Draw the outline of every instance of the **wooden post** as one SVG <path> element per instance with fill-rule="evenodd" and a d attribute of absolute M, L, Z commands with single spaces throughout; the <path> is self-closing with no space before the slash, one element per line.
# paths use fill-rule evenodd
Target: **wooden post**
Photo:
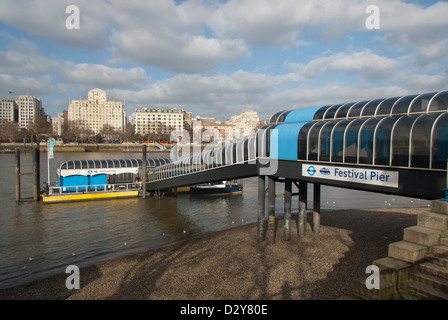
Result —
<path fill-rule="evenodd" d="M 142 176 L 143 174 L 142 181 L 142 198 L 145 199 L 146 199 L 146 192 L 147 174 L 147 162 L 146 155 L 147 151 L 146 149 L 146 145 L 142 145 Z"/>
<path fill-rule="evenodd" d="M 268 217 L 267 234 L 267 238 L 266 240 L 268 244 L 274 244 L 275 242 L 275 200 L 276 196 L 275 191 L 275 177 L 273 176 L 268 176 Z"/>
<path fill-rule="evenodd" d="M 20 176 L 20 149 L 17 148 L 15 151 L 15 159 L 16 163 L 15 166 L 15 170 L 16 188 L 15 187 L 16 194 L 16 202 L 20 202 L 21 193 Z"/>
<path fill-rule="evenodd" d="M 35 201 L 39 201 L 40 199 L 40 154 L 39 143 L 39 139 L 37 139 L 36 149 L 35 147 L 33 150 L 33 181 L 34 179 L 33 186 L 33 200 Z"/>
<path fill-rule="evenodd" d="M 292 181 L 288 179 L 286 179 L 285 184 L 284 206 L 284 230 L 283 239 L 286 241 L 290 240 L 290 229 L 291 213 L 291 209 L 292 187 Z"/>
<path fill-rule="evenodd" d="M 313 232 L 316 234 L 320 232 L 320 207 L 321 189 L 321 185 L 318 183 L 314 183 L 313 198 Z"/>
<path fill-rule="evenodd" d="M 298 215 L 297 224 L 298 234 L 299 238 L 305 236 L 307 217 L 307 197 L 308 199 L 307 192 L 307 183 L 303 181 L 299 181 L 299 211 Z"/>
<path fill-rule="evenodd" d="M 265 207 L 265 176 L 259 175 L 258 178 L 258 215 L 257 234 L 257 238 L 258 242 L 261 242 L 265 240 L 266 232 L 266 228 Z"/>

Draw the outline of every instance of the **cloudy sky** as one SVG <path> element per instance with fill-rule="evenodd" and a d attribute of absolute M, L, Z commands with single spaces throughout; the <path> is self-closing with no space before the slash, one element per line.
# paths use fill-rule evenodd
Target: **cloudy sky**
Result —
<path fill-rule="evenodd" d="M 0 98 L 15 98 L 28 92 L 41 98 L 47 113 L 53 116 L 67 108 L 69 99 L 85 98 L 89 89 L 100 88 L 106 91 L 109 98 L 125 102 L 128 116 L 138 107 L 178 107 L 202 116 L 213 116 L 224 120 L 245 110 L 256 110 L 262 119 L 280 110 L 387 97 L 448 89 L 448 2 L 438 1 L 358 0 L 133 0 L 0 0 Z M 79 9 L 79 28 L 71 28 L 77 25 L 77 14 L 70 5 Z M 373 4 L 379 11 L 365 10 Z"/>

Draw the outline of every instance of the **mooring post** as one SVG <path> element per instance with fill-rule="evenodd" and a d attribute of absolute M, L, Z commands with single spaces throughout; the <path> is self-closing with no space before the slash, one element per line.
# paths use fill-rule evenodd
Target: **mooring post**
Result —
<path fill-rule="evenodd" d="M 146 191 L 147 173 L 147 168 L 146 149 L 146 145 L 142 145 L 142 176 L 143 174 L 142 181 L 142 198 L 145 199 L 146 199 Z"/>
<path fill-rule="evenodd" d="M 15 170 L 16 188 L 15 187 L 16 195 L 16 202 L 20 202 L 21 191 L 20 178 L 20 150 L 18 147 L 15 151 Z"/>
<path fill-rule="evenodd" d="M 265 240 L 266 230 L 265 206 L 265 176 L 259 174 L 258 179 L 258 215 L 257 234 L 257 238 L 258 242 L 261 242 Z"/>
<path fill-rule="evenodd" d="M 308 190 L 307 183 L 303 181 L 299 181 L 299 209 L 297 223 L 298 235 L 299 237 L 303 237 L 305 236 L 307 217 L 307 199 L 308 197 L 307 192 Z"/>
<path fill-rule="evenodd" d="M 37 139 L 36 148 L 33 149 L 33 181 L 34 179 L 33 186 L 33 200 L 35 201 L 39 201 L 40 199 L 40 154 L 39 143 L 39 139 Z"/>
<path fill-rule="evenodd" d="M 321 185 L 318 183 L 314 183 L 313 190 L 313 232 L 316 234 L 320 232 L 320 207 L 321 189 Z"/>
<path fill-rule="evenodd" d="M 275 191 L 275 177 L 273 176 L 268 176 L 268 217 L 267 234 L 267 238 L 266 240 L 268 244 L 274 244 L 275 242 L 275 200 L 276 196 Z"/>
<path fill-rule="evenodd" d="M 285 191 L 284 200 L 284 230 L 283 239 L 286 241 L 290 240 L 290 232 L 291 210 L 292 188 L 292 181 L 286 178 L 284 187 Z"/>

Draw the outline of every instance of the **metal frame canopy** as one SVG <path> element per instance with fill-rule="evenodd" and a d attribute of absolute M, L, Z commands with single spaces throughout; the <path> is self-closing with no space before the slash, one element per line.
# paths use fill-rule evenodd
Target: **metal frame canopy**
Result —
<path fill-rule="evenodd" d="M 273 115 L 265 129 L 271 130 L 270 139 L 267 149 L 266 156 L 280 160 L 297 160 L 342 163 L 437 169 L 446 170 L 448 154 L 448 91 L 437 92 L 375 100 L 325 106 L 317 108 L 309 108 L 286 111 Z M 314 113 L 310 122 L 310 111 Z M 276 131 L 274 137 L 272 131 Z"/>
<path fill-rule="evenodd" d="M 269 175 L 292 179 L 363 190 L 429 198 L 437 198 L 445 187 L 448 152 L 448 91 L 441 91 L 411 95 L 281 111 L 272 115 L 264 126 L 251 138 L 224 146 L 219 147 L 157 167 L 149 176 L 149 189 L 156 190 L 160 187 L 172 187 L 189 184 L 199 179 L 203 182 L 217 180 L 217 173 L 221 179 L 226 179 L 226 174 L 234 178 L 261 175 Z M 263 170 L 263 164 L 276 162 L 277 170 L 268 172 Z M 255 163 L 256 170 L 252 170 Z"/>
<path fill-rule="evenodd" d="M 142 167 L 142 159 L 111 159 L 103 160 L 68 160 L 63 162 L 58 166 L 58 170 L 73 169 L 92 169 L 117 168 L 121 168 Z M 167 164 L 172 161 L 168 158 L 151 158 L 146 160 L 148 167 L 155 167 Z"/>

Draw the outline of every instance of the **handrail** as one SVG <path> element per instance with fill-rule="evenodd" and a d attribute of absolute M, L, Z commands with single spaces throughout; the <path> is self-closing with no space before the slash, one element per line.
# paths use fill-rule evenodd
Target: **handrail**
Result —
<path fill-rule="evenodd" d="M 135 182 L 133 183 L 122 183 L 110 184 L 88 185 L 66 186 L 50 186 L 45 190 L 48 195 L 58 194 L 75 193 L 98 192 L 103 192 L 131 190 L 138 190 L 142 189 L 142 182 Z"/>

